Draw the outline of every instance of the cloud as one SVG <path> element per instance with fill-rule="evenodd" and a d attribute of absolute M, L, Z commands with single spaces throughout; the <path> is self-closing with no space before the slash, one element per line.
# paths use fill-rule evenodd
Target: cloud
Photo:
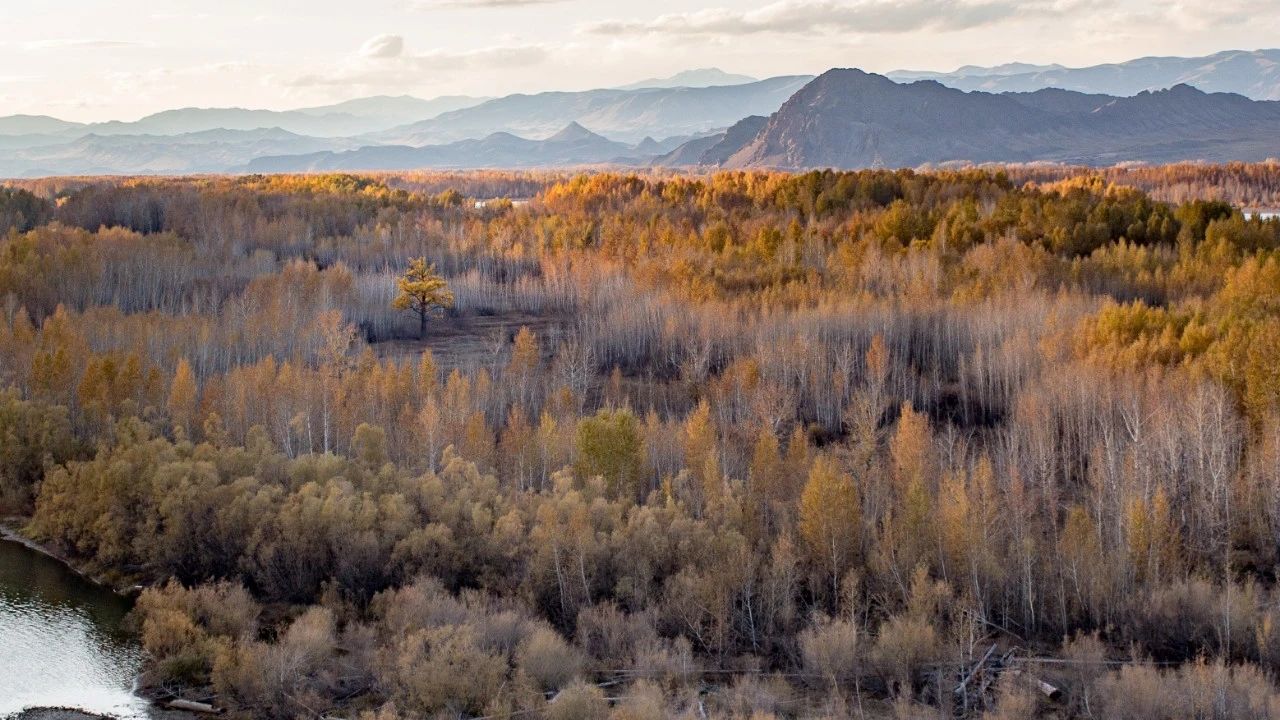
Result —
<path fill-rule="evenodd" d="M 408 7 L 417 10 L 455 9 L 460 8 L 470 9 L 501 8 L 542 5 L 563 2 L 567 0 L 409 0 Z"/>
<path fill-rule="evenodd" d="M 1280 3 L 1273 0 L 1217 0 L 1211 3 L 1203 2 L 1172 2 L 1166 11 L 1178 18 L 1189 29 L 1209 27 L 1231 27 L 1263 18 L 1271 18 L 1280 8 Z"/>
<path fill-rule="evenodd" d="M 264 70 L 263 66 L 243 61 L 228 61 L 177 67 L 157 67 L 142 71 L 114 70 L 104 72 L 101 76 L 110 86 L 114 92 L 130 95 L 149 96 L 160 96 L 194 86 L 206 86 L 219 81 L 259 76 Z"/>
<path fill-rule="evenodd" d="M 493 46 L 458 52 L 440 50 L 432 51 L 407 57 L 411 65 L 423 72 L 434 70 L 452 70 L 476 68 L 498 68 L 530 65 L 542 62 L 548 57 L 549 51 L 542 45 L 513 45 L 511 46 Z"/>
<path fill-rule="evenodd" d="M 878 33 L 903 33 L 926 29 L 961 30 L 987 25 L 1011 18 L 1036 14 L 1058 14 L 1093 4 L 1093 0 L 781 0 L 757 9 L 744 11 L 715 8 L 663 15 L 649 21 L 606 20 L 580 26 L 580 32 L 605 35 L 632 35 L 641 34 L 742 36 L 763 33 L 796 34 Z"/>
<path fill-rule="evenodd" d="M 208 13 L 196 13 L 158 12 L 150 16 L 152 20 L 163 21 L 177 21 L 181 22 L 204 21 L 214 17 Z"/>
<path fill-rule="evenodd" d="M 401 56 L 404 51 L 404 38 L 398 35 L 385 34 L 372 37 L 362 45 L 358 52 L 361 57 L 372 58 L 393 58 Z"/>
<path fill-rule="evenodd" d="M 541 45 L 513 45 L 485 47 L 459 51 L 441 49 L 417 53 L 406 51 L 402 37 L 385 34 L 367 41 L 356 54 L 328 72 L 301 75 L 284 81 L 285 86 L 296 88 L 321 87 L 401 87 L 417 78 L 429 78 L 434 74 L 464 70 L 526 67 L 544 62 L 550 55 L 550 49 Z"/>
<path fill-rule="evenodd" d="M 146 47 L 147 43 L 132 41 L 92 38 L 60 38 L 27 42 L 22 45 L 28 50 L 51 49 L 108 49 Z"/>

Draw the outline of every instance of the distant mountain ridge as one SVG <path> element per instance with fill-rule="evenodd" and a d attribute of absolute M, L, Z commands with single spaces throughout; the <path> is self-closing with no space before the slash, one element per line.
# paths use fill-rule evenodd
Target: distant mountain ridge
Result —
<path fill-rule="evenodd" d="M 232 108 L 188 108 L 165 111 L 132 122 L 76 123 L 39 115 L 0 116 L 0 175 L 183 173 L 589 165 L 806 168 L 811 167 L 915 166 L 928 163 L 1053 161 L 1104 164 L 1129 161 L 1258 160 L 1280 156 L 1279 102 L 1249 99 L 1268 94 L 1280 60 L 1280 51 L 1228 51 L 1204 58 L 1148 58 L 1091 68 L 1011 63 L 987 68 L 968 66 L 948 74 L 902 71 L 887 77 L 854 70 L 831 70 L 819 76 L 783 76 L 758 80 L 708 67 L 618 88 L 508 95 L 500 98 L 381 96 L 285 111 Z M 1171 78 L 1192 80 L 1125 94 L 1083 90 L 1164 83 Z M 1244 88 L 1248 93 L 1209 92 L 1217 86 Z M 1002 89 L 992 93 L 969 85 Z"/>
<path fill-rule="evenodd" d="M 1086 93 L 1131 97 L 1145 90 L 1167 89 L 1179 84 L 1186 84 L 1208 93 L 1223 92 L 1235 93 L 1257 100 L 1280 100 L 1280 49 L 1264 49 L 1252 51 L 1233 50 L 1202 57 L 1145 57 L 1119 63 L 1073 68 L 1056 65 L 1039 66 L 1014 63 L 991 68 L 967 66 L 950 73 L 901 70 L 885 74 L 896 81 L 933 80 L 958 89 L 991 92 L 1030 92 L 1046 88 L 1056 88 Z"/>
<path fill-rule="evenodd" d="M 728 73 L 718 68 L 711 67 L 683 71 L 665 78 L 652 78 L 620 86 L 616 89 L 631 90 L 653 88 L 698 87 L 704 87 L 736 85 L 758 82 L 758 78 L 745 75 Z"/>
<path fill-rule="evenodd" d="M 324 106 L 301 108 L 292 112 L 316 116 L 343 114 L 363 118 L 376 118 L 381 122 L 396 121 L 400 124 L 432 117 L 441 113 L 473 106 L 492 98 L 456 95 L 458 96 L 440 96 L 429 99 L 424 99 L 407 95 L 398 96 L 375 96 L 359 98 Z"/>
<path fill-rule="evenodd" d="M 11 136 L 35 134 L 53 134 L 84 127 L 82 124 L 62 120 L 46 115 L 20 115 L 0 117 L 0 136 Z"/>
<path fill-rule="evenodd" d="M 365 98 L 327 106 L 284 111 L 194 108 L 165 111 L 135 121 L 80 124 L 39 116 L 0 117 L 0 175 L 235 172 L 259 157 L 284 168 L 283 156 L 337 153 L 368 148 L 367 152 L 340 161 L 319 157 L 300 160 L 300 164 L 379 161 L 401 167 L 415 157 L 443 166 L 465 166 L 464 149 L 479 153 L 471 164 L 490 167 L 506 156 L 502 148 L 520 145 L 500 138 L 506 134 L 523 142 L 550 137 L 572 124 L 588 127 L 617 146 L 589 143 L 597 152 L 560 153 L 539 150 L 532 155 L 548 162 L 584 163 L 617 160 L 642 165 L 693 137 L 717 132 L 750 115 L 768 115 L 809 80 L 810 76 L 791 76 L 733 85 L 542 93 L 495 98 L 448 97 L 427 101 L 406 96 Z M 219 130 L 242 134 L 226 137 L 219 146 L 191 142 L 188 136 Z M 117 150 L 130 142 L 140 150 L 135 156 Z M 390 118 L 416 120 L 386 130 Z M 536 164 L 511 155 L 509 161 L 521 167 Z M 272 129 L 290 136 L 264 139 Z M 437 148 L 463 142 L 448 152 Z M 409 151 L 429 147 L 437 149 L 419 153 Z"/>
<path fill-rule="evenodd" d="M 345 137 L 369 133 L 483 103 L 487 98 L 449 96 L 426 100 L 402 96 L 364 98 L 332 105 L 286 111 L 234 108 L 185 108 L 162 111 L 134 121 L 112 121 L 97 123 L 74 123 L 43 116 L 12 116 L 0 118 L 0 136 L 43 135 L 55 138 L 69 138 L 90 135 L 178 135 L 219 129 L 232 130 L 254 130 L 278 128 L 297 134 L 318 137 Z"/>
<path fill-rule="evenodd" d="M 213 130 L 169 136 L 147 135 L 87 135 L 68 142 L 0 153 L 0 176 L 18 177 L 52 175 L 114 174 L 181 174 L 225 172 L 263 155 L 292 154 L 351 148 L 353 141 L 302 136 L 277 128 L 246 130 Z"/>
<path fill-rule="evenodd" d="M 495 133 L 481 139 L 469 139 L 446 144 L 419 147 L 401 146 L 372 146 L 341 152 L 320 152 L 302 155 L 260 157 L 246 164 L 240 171 L 260 173 L 367 170 L 387 170 L 473 168 L 513 168 L 595 164 L 622 160 L 634 147 L 611 140 L 589 130 L 574 121 L 558 132 L 543 140 L 530 140 L 506 132 Z"/>
<path fill-rule="evenodd" d="M 626 142 L 638 142 L 646 136 L 692 135 L 729 126 L 746 116 L 771 114 L 789 97 L 811 80 L 813 76 L 782 76 L 745 84 L 694 88 L 685 87 L 630 90 L 605 89 L 576 92 L 550 92 L 531 95 L 517 94 L 496 99 L 468 108 L 442 114 L 432 119 L 368 136 L 369 141 L 416 146 L 447 143 L 470 138 L 484 137 L 495 132 L 508 132 L 525 137 L 546 137 L 572 122 L 579 122 L 608 137 Z"/>
<path fill-rule="evenodd" d="M 899 84 L 883 76 L 852 69 L 839 69 L 826 72 L 790 98 L 762 129 L 717 165 L 734 168 L 769 167 L 793 169 L 819 167 L 854 168 L 877 166 L 912 167 L 930 163 L 1047 161 L 1101 165 L 1132 161 L 1163 162 L 1186 160 L 1263 160 L 1280 154 L 1280 102 L 1254 101 L 1239 95 L 1206 93 L 1185 85 L 1125 98 L 1084 94 L 1052 89 L 1020 94 L 967 93 L 930 80 Z"/>
<path fill-rule="evenodd" d="M 787 76 L 760 80 L 709 69 L 688 71 L 644 87 L 511 95 L 499 98 L 448 96 L 425 100 L 410 96 L 361 98 L 331 105 L 283 111 L 236 108 L 183 108 L 163 111 L 132 121 L 77 123 L 46 116 L 20 115 L 0 117 L 0 139 L 24 136 L 23 140 L 0 140 L 0 148 L 58 144 L 87 135 L 178 135 L 217 129 L 248 130 L 278 128 L 300 135 L 331 138 L 360 137 L 368 144 L 437 144 L 507 132 L 533 138 L 548 135 L 577 120 L 621 140 L 638 141 L 647 136 L 689 135 L 725 127 L 747 115 L 770 113 L 813 76 Z M 664 87 L 665 82 L 684 83 Z"/>

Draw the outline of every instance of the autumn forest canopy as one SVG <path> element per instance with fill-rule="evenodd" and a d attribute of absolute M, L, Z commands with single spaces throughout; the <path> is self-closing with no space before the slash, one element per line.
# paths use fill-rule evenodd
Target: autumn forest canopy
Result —
<path fill-rule="evenodd" d="M 117 585 L 145 585 L 133 615 L 147 653 L 146 687 L 209 698 L 239 718 L 655 718 L 1270 718 L 1280 713 L 1280 220 L 1242 211 L 1280 206 L 1278 164 L 1090 169 L 1032 166 L 923 172 L 515 173 L 501 172 L 30 180 L 0 186 L 0 515 L 20 518 L 24 533 Z M 993 645 L 1017 670 L 997 674 L 982 662 Z"/>

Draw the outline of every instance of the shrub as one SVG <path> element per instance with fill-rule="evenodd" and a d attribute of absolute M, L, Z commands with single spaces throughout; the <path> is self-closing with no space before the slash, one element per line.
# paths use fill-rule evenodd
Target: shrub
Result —
<path fill-rule="evenodd" d="M 1202 579 L 1192 578 L 1155 589 L 1136 599 L 1132 627 L 1135 636 L 1156 660 L 1179 662 L 1222 651 L 1228 640 L 1235 658 L 1244 657 L 1257 643 L 1254 629 L 1258 623 L 1256 589 L 1252 584 L 1234 586 L 1229 593 L 1219 585 Z M 1230 628 L 1230 638 L 1225 637 Z"/>
<path fill-rule="evenodd" d="M 582 609 L 578 615 L 576 636 L 578 643 L 591 658 L 605 668 L 617 668 L 632 660 L 640 646 L 657 641 L 657 634 L 648 614 L 628 614 L 612 604 L 601 604 Z"/>
<path fill-rule="evenodd" d="M 578 651 L 569 645 L 559 634 L 549 627 L 542 626 L 535 629 L 520 645 L 517 651 L 517 667 L 532 679 L 544 690 L 558 690 L 580 673 L 582 666 L 582 658 Z"/>
<path fill-rule="evenodd" d="M 644 643 L 636 650 L 631 669 L 632 673 L 635 677 L 662 683 L 672 688 L 684 684 L 697 677 L 697 668 L 689 642 L 682 637 L 674 640 L 654 640 Z"/>
<path fill-rule="evenodd" d="M 477 634 L 472 626 L 464 625 L 420 630 L 412 633 L 401 641 L 391 654 L 386 672 L 388 684 L 394 687 L 396 704 L 403 708 L 428 713 L 445 710 L 455 713 L 465 712 L 479 714 L 498 691 L 506 678 L 508 667 L 504 658 L 481 649 L 477 643 Z"/>
<path fill-rule="evenodd" d="M 164 586 L 144 590 L 136 604 L 134 617 L 140 624 L 143 647 L 156 661 L 154 673 L 158 682 L 202 682 L 207 679 L 220 645 L 250 639 L 256 634 L 260 607 L 241 586 L 225 582 L 189 589 L 176 582 L 172 581 Z"/>
<path fill-rule="evenodd" d="M 666 720 L 672 715 L 668 710 L 665 697 L 661 688 L 652 683 L 641 680 L 628 688 L 623 698 L 619 700 L 610 716 L 610 720 Z"/>
<path fill-rule="evenodd" d="M 1280 695 L 1265 674 L 1253 665 L 1230 666 L 1220 661 L 1210 663 L 1201 661 L 1163 672 L 1149 665 L 1129 665 L 1108 674 L 1099 681 L 1099 716 L 1113 720 L 1146 720 L 1153 717 L 1168 720 L 1198 720 L 1203 717 L 1218 720 L 1261 720 L 1280 717 Z"/>
<path fill-rule="evenodd" d="M 873 650 L 876 665 L 891 688 L 896 687 L 899 693 L 909 693 L 913 687 L 915 678 L 922 666 L 936 656 L 939 645 L 935 628 L 926 620 L 915 616 L 896 615 L 891 617 L 882 625 Z"/>
<path fill-rule="evenodd" d="M 858 628 L 852 623 L 842 619 L 819 618 L 815 624 L 800 634 L 799 641 L 804 670 L 808 673 L 817 676 L 834 687 L 850 680 L 861 671 L 861 640 Z"/>
<path fill-rule="evenodd" d="M 602 690 L 596 686 L 587 684 L 581 681 L 575 681 L 557 695 L 548 706 L 545 715 L 548 720 L 604 720 L 609 714 L 608 702 Z"/>

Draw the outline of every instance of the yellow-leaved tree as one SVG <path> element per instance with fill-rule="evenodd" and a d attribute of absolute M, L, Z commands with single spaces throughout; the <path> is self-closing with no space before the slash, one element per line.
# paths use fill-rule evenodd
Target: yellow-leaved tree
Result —
<path fill-rule="evenodd" d="M 614 496 L 634 500 L 643 496 L 640 481 L 643 476 L 643 451 L 639 423 L 631 411 L 625 408 L 616 410 L 602 409 L 594 416 L 580 420 L 577 427 L 576 445 L 578 452 L 577 469 L 583 480 L 597 475 L 603 477 Z"/>
<path fill-rule="evenodd" d="M 166 404 L 172 422 L 175 428 L 182 428 L 183 438 L 189 438 L 199 401 L 198 388 L 194 372 L 187 358 L 180 358 L 176 368 L 169 395 Z"/>
<path fill-rule="evenodd" d="M 841 472 L 834 462 L 826 456 L 819 456 L 811 468 L 800 499 L 799 510 L 799 530 L 814 563 L 830 580 L 833 603 L 838 601 L 840 582 L 847 569 L 853 564 L 860 542 L 859 528 L 861 521 L 860 500 L 852 478 Z"/>
<path fill-rule="evenodd" d="M 425 257 L 411 259 L 409 267 L 397 282 L 398 294 L 391 304 L 392 308 L 399 310 L 411 310 L 419 316 L 419 338 L 424 338 L 427 318 L 432 311 L 453 306 L 454 298 L 445 281 L 436 271 L 433 265 L 427 263 Z"/>

